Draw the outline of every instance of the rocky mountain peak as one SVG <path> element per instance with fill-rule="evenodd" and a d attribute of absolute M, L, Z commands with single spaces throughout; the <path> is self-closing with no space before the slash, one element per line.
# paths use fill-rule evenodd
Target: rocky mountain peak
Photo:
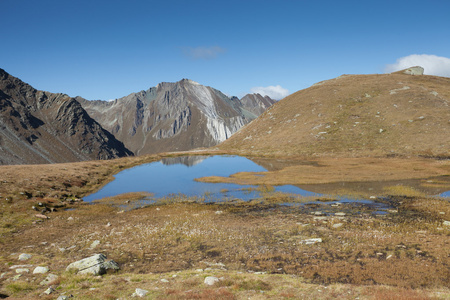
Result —
<path fill-rule="evenodd" d="M 189 79 L 183 79 L 175 83 L 165 82 L 159 83 L 156 87 L 118 99 L 112 103 L 108 103 L 78 99 L 90 115 L 122 141 L 136 154 L 142 154 L 169 151 L 187 150 L 200 147 L 207 147 L 215 145 L 228 138 L 235 132 L 255 118 L 273 103 L 262 97 L 242 102 L 236 97 L 230 98 L 218 90 L 198 83 Z"/>

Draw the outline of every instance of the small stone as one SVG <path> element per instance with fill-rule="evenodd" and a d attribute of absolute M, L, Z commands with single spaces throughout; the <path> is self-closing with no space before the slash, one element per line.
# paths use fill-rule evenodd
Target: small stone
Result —
<path fill-rule="evenodd" d="M 100 243 L 100 241 L 99 240 L 95 240 L 95 241 L 91 243 L 90 248 L 91 249 L 93 249 L 97 247 Z"/>
<path fill-rule="evenodd" d="M 307 245 L 318 243 L 322 243 L 322 239 L 320 238 L 314 238 L 310 239 L 302 240 L 301 243 L 303 243 Z"/>
<path fill-rule="evenodd" d="M 388 255 L 386 258 L 387 261 L 388 259 L 392 258 L 392 255 Z"/>
<path fill-rule="evenodd" d="M 137 288 L 136 287 L 135 293 L 132 294 L 132 297 L 145 297 L 148 292 L 148 291 L 143 289 Z"/>
<path fill-rule="evenodd" d="M 68 217 L 68 219 L 66 220 L 71 221 L 75 219 L 72 217 Z"/>
<path fill-rule="evenodd" d="M 217 211 L 214 213 L 218 215 L 223 214 L 223 211 Z"/>
<path fill-rule="evenodd" d="M 10 279 L 13 281 L 16 281 L 23 275 L 21 274 L 17 274 L 19 275 L 16 275 Z"/>
<path fill-rule="evenodd" d="M 450 226 L 450 221 L 443 221 L 443 225 L 446 226 Z"/>
<path fill-rule="evenodd" d="M 204 283 L 207 285 L 211 286 L 220 281 L 219 280 L 217 277 L 211 276 L 209 276 L 205 278 Z"/>
<path fill-rule="evenodd" d="M 106 225 L 106 227 L 108 227 L 112 226 L 110 222 L 109 221 Z"/>
<path fill-rule="evenodd" d="M 339 228 L 343 226 L 343 223 L 336 223 L 335 225 L 334 223 L 332 227 L 335 228 Z"/>
<path fill-rule="evenodd" d="M 343 212 L 337 212 L 336 214 L 335 212 L 335 216 L 344 216 L 347 214 Z"/>
<path fill-rule="evenodd" d="M 169 280 L 162 278 L 164 279 L 159 280 L 164 283 L 168 283 L 169 281 Z"/>
<path fill-rule="evenodd" d="M 374 196 L 370 196 L 369 198 L 372 199 L 376 199 L 378 197 Z"/>
<path fill-rule="evenodd" d="M 39 266 L 35 268 L 33 272 L 33 274 L 44 274 L 48 272 L 49 271 L 48 267 L 43 267 Z"/>
<path fill-rule="evenodd" d="M 73 295 L 65 296 L 67 295 L 62 295 L 58 297 L 57 300 L 65 300 L 69 299 L 73 297 Z"/>
<path fill-rule="evenodd" d="M 45 215 L 41 214 L 36 214 L 35 217 L 45 219 L 49 219 L 49 217 Z"/>
<path fill-rule="evenodd" d="M 29 269 L 25 268 L 17 268 L 15 271 L 15 272 L 20 274 L 23 273 L 29 273 Z"/>
<path fill-rule="evenodd" d="M 41 280 L 40 285 L 47 285 L 53 282 L 58 279 L 58 276 L 54 274 L 48 274 L 46 278 L 42 281 Z"/>
<path fill-rule="evenodd" d="M 315 213 L 314 211 L 314 215 L 319 216 L 323 215 L 324 214 L 320 211 L 316 211 Z"/>
<path fill-rule="evenodd" d="M 23 253 L 19 255 L 19 259 L 20 261 L 24 261 L 29 259 L 33 256 L 32 255 L 24 253 Z"/>
<path fill-rule="evenodd" d="M 445 212 L 439 212 L 439 214 L 444 215 L 445 215 Z"/>
<path fill-rule="evenodd" d="M 56 290 L 52 287 L 49 287 L 45 292 L 44 290 L 44 294 L 49 295 L 55 291 Z"/>

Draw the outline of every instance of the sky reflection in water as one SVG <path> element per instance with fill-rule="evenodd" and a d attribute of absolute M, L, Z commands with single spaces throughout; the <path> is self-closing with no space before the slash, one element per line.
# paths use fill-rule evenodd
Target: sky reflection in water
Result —
<path fill-rule="evenodd" d="M 115 175 L 115 180 L 109 183 L 96 193 L 84 197 L 84 201 L 90 202 L 94 200 L 131 192 L 148 192 L 153 193 L 155 198 L 160 198 L 177 194 L 182 194 L 188 196 L 202 196 L 208 193 L 208 197 L 219 200 L 223 198 L 237 198 L 245 200 L 255 199 L 259 197 L 259 192 L 244 190 L 255 186 L 224 183 L 206 183 L 194 181 L 193 179 L 208 176 L 222 176 L 227 177 L 235 173 L 242 172 L 262 172 L 267 170 L 244 157 L 236 156 L 192 156 L 188 157 L 168 158 L 161 161 L 142 165 L 129 169 L 123 171 Z M 303 190 L 297 187 L 290 185 L 281 186 L 275 187 L 276 191 L 306 196 L 318 195 L 317 194 Z M 222 191 L 227 189 L 227 193 Z"/>
<path fill-rule="evenodd" d="M 208 183 L 198 182 L 193 179 L 208 176 L 221 176 L 226 177 L 239 172 L 263 172 L 268 170 L 244 157 L 220 155 L 216 156 L 193 156 L 166 158 L 160 161 L 142 165 L 125 170 L 115 175 L 115 180 L 107 184 L 100 191 L 83 198 L 88 202 L 99 199 L 132 192 L 148 192 L 153 194 L 155 199 L 180 194 L 188 196 L 204 196 L 209 200 L 214 201 L 234 199 L 250 200 L 260 198 L 260 193 L 256 190 L 257 186 L 243 185 L 224 183 Z M 320 196 L 321 194 L 313 193 L 292 185 L 275 186 L 275 191 L 302 196 Z M 437 196 L 444 197 L 450 197 L 450 190 Z M 355 201 L 354 199 L 350 200 L 340 196 L 338 201 Z M 366 200 L 371 203 L 374 201 Z M 361 199 L 357 201 L 365 201 Z"/>

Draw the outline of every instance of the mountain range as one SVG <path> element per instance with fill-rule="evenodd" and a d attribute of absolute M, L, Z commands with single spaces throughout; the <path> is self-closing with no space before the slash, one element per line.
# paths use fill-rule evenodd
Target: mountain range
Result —
<path fill-rule="evenodd" d="M 133 155 L 123 144 L 91 118 L 76 100 L 64 94 L 56 94 L 37 90 L 17 78 L 10 75 L 0 68 L 0 164 L 34 164 L 68 162 L 99 159 L 109 159 L 124 156 Z"/>
<path fill-rule="evenodd" d="M 337 78 L 321 82 L 292 94 L 273 105 L 258 118 L 219 146 L 220 149 L 238 151 L 243 154 L 286 156 L 403 156 L 450 157 L 450 78 L 424 75 L 421 67 L 413 67 L 405 70 L 389 74 L 361 75 L 344 75 Z"/>
<path fill-rule="evenodd" d="M 137 155 L 163 152 L 188 150 L 201 147 L 208 147 L 216 145 L 228 138 L 242 127 L 258 117 L 263 112 L 275 102 L 268 97 L 264 97 L 258 94 L 249 94 L 240 99 L 236 97 L 229 97 L 214 88 L 204 86 L 187 78 L 175 83 L 163 82 L 152 88 L 111 101 L 91 101 L 78 97 L 77 99 L 89 115 L 109 131 L 129 149 Z"/>
<path fill-rule="evenodd" d="M 217 90 L 186 79 L 173 83 L 163 82 L 152 88 L 112 101 L 89 101 L 81 97 L 72 98 L 65 94 L 58 94 L 37 90 L 19 79 L 0 69 L 0 164 L 32 164 L 68 162 L 101 159 L 110 159 L 124 156 L 173 151 L 185 150 L 216 145 L 228 138 L 235 132 L 258 116 L 276 101 L 258 94 L 245 95 L 242 99 L 229 97 Z"/>

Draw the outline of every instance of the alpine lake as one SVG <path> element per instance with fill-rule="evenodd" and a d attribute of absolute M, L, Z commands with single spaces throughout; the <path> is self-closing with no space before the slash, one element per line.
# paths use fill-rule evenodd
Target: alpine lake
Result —
<path fill-rule="evenodd" d="M 219 182 L 215 183 L 201 182 L 198 178 L 213 176 L 227 177 L 240 172 L 256 172 L 260 174 L 268 170 L 279 168 L 280 161 L 266 161 L 262 165 L 242 156 L 228 155 L 200 156 L 186 156 L 165 158 L 160 161 L 141 165 L 122 171 L 115 175 L 115 179 L 96 192 L 83 198 L 86 203 L 104 203 L 119 207 L 124 210 L 136 209 L 145 206 L 176 202 L 222 203 L 226 204 L 241 203 L 245 202 L 250 203 L 270 204 L 274 207 L 309 209 L 313 213 L 321 214 L 330 214 L 334 207 L 351 206 L 352 211 L 368 212 L 377 215 L 385 215 L 393 211 L 393 207 L 387 198 L 381 197 L 379 192 L 384 186 L 403 185 L 418 188 L 418 180 L 412 180 L 393 182 L 346 182 L 299 186 L 290 185 L 268 186 L 259 186 L 227 183 Z M 446 198 L 450 197 L 450 191 L 439 191 L 427 190 L 423 191 L 430 196 L 442 197 Z M 336 194 L 335 191 L 343 187 L 354 191 L 353 196 Z M 363 197 L 354 195 L 362 194 L 369 195 L 372 191 L 374 196 Z M 285 164 L 290 162 L 281 162 Z"/>

